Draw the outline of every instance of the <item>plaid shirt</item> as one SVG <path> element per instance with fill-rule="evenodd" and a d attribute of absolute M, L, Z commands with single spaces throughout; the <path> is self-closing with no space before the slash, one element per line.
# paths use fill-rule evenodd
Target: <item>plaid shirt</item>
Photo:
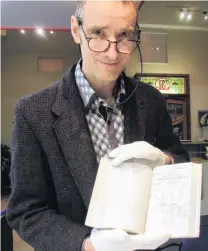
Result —
<path fill-rule="evenodd" d="M 113 149 L 123 144 L 124 130 L 124 126 L 123 121 L 124 119 L 120 108 L 116 107 L 112 108 L 108 108 L 106 102 L 102 99 L 98 97 L 86 79 L 81 69 L 81 59 L 76 66 L 75 75 L 76 80 L 78 88 L 82 97 L 86 112 L 86 116 L 94 147 L 97 158 L 98 164 L 99 164 L 101 158 L 107 154 Z M 120 87 L 116 100 L 119 103 L 120 95 L 121 93 L 125 94 L 124 82 L 122 78 L 119 83 Z M 107 115 L 103 117 L 103 113 Z M 100 110 L 104 110 L 103 112 Z"/>

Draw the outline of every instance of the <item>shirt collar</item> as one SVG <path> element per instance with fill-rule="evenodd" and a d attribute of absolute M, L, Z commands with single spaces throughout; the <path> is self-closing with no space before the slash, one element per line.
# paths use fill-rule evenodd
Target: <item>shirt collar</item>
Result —
<path fill-rule="evenodd" d="M 92 98 L 92 96 L 96 96 L 95 92 L 85 77 L 82 71 L 81 66 L 81 59 L 80 59 L 77 64 L 75 71 L 75 77 L 78 88 L 83 101 L 85 107 L 87 107 L 89 103 Z M 117 90 L 117 97 L 116 102 L 119 102 L 121 93 L 122 94 L 125 94 L 125 87 L 123 79 L 121 75 L 118 80 L 117 86 L 119 86 L 119 90 Z M 105 103 L 101 98 L 97 97 L 100 102 L 102 102 L 101 101 Z"/>

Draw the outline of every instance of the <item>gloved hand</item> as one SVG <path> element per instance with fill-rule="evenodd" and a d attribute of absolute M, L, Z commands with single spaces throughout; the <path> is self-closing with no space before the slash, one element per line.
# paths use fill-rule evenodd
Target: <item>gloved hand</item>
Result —
<path fill-rule="evenodd" d="M 132 235 L 128 234 L 123 230 L 119 229 L 105 230 L 92 229 L 91 235 L 90 239 L 95 250 L 96 251 L 129 251 L 147 249 L 155 249 L 157 248 L 163 244 L 169 239 L 169 235 L 165 234 L 157 236 L 137 235 Z"/>
<path fill-rule="evenodd" d="M 113 166 L 117 166 L 121 164 L 123 162 L 130 159 L 144 160 L 148 161 L 156 166 L 164 165 L 171 162 L 169 156 L 165 154 L 159 149 L 155 147 L 144 141 L 140 141 L 120 146 L 110 152 L 109 155 L 110 158 L 113 158 L 112 164 Z"/>

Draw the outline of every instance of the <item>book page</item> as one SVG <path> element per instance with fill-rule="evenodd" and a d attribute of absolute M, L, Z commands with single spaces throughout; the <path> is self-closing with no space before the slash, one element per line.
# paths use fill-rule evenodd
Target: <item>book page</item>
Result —
<path fill-rule="evenodd" d="M 193 189 L 201 189 L 201 185 L 195 183 L 194 188 L 193 187 L 192 178 L 194 174 L 193 171 L 193 163 L 183 163 L 185 164 L 180 164 L 165 166 L 158 167 L 154 169 L 150 195 L 149 207 L 148 209 L 146 226 L 145 233 L 150 234 L 162 232 L 168 232 L 172 238 L 177 238 L 188 237 L 189 235 L 190 222 L 191 206 L 193 206 L 192 199 L 193 199 L 198 203 L 192 194 Z M 200 167 L 197 171 L 201 172 Z M 199 216 L 196 220 L 200 220 Z"/>
<path fill-rule="evenodd" d="M 123 163 L 117 167 L 113 167 L 110 160 L 106 158 L 102 158 L 98 171 L 92 195 L 85 223 L 88 226 L 98 228 L 108 228 L 106 229 L 119 228 L 131 233 L 144 233 L 145 222 L 149 198 L 150 187 L 152 176 L 152 169 L 144 165 L 136 163 L 131 163 L 127 162 Z"/>

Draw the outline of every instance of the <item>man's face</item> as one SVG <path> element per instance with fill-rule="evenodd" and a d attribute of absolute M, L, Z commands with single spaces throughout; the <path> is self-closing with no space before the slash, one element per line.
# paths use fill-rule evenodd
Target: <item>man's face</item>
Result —
<path fill-rule="evenodd" d="M 94 38 L 107 39 L 111 41 L 118 41 L 125 38 L 132 37 L 135 31 L 136 17 L 136 11 L 133 3 L 124 4 L 122 1 L 86 1 L 83 7 L 82 16 L 82 26 L 86 36 L 90 38 Z M 88 43 L 81 28 L 77 29 L 73 27 L 75 27 L 75 21 L 72 21 L 72 29 L 72 34 L 74 38 L 77 43 L 81 42 L 81 49 L 83 61 L 83 67 L 84 73 L 88 76 L 92 76 L 102 81 L 115 81 L 126 66 L 129 60 L 130 54 L 123 54 L 117 51 L 115 43 L 110 45 L 109 49 L 103 52 L 96 52 L 89 50 Z"/>

